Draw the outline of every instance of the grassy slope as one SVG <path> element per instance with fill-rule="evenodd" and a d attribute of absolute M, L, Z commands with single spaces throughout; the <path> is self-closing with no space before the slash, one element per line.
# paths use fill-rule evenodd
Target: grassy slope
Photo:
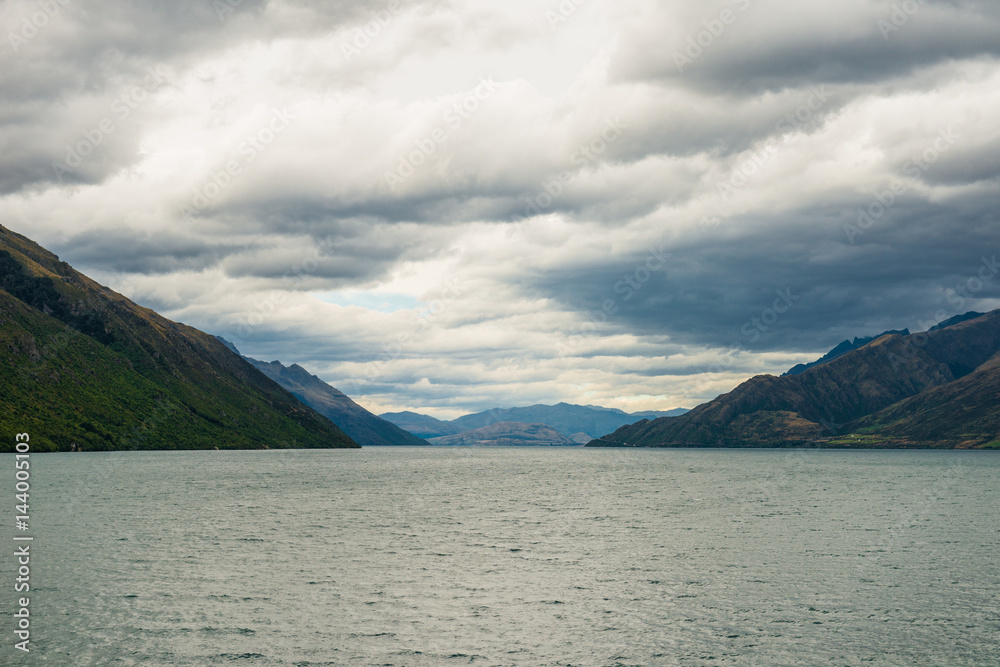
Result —
<path fill-rule="evenodd" d="M 5 381 L 0 389 L 0 427 L 4 436 L 0 451 L 10 451 L 14 432 L 29 431 L 37 448 L 59 449 L 141 449 L 301 447 L 352 447 L 357 445 L 329 421 L 312 411 L 209 335 L 168 320 L 83 276 L 31 241 L 0 227 L 0 250 L 4 284 L 19 297 L 0 289 L 0 363 Z"/>

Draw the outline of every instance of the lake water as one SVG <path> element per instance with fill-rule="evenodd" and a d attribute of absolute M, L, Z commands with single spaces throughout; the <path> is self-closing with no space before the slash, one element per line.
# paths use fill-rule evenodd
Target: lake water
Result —
<path fill-rule="evenodd" d="M 32 455 L 32 654 L 13 650 L 13 548 L 3 548 L 0 664 L 78 665 L 1000 665 L 1000 454 L 983 452 L 638 450 L 563 448 L 367 448 L 363 450 L 66 454 Z M 0 485 L 13 510 L 13 456 L 0 455 Z"/>

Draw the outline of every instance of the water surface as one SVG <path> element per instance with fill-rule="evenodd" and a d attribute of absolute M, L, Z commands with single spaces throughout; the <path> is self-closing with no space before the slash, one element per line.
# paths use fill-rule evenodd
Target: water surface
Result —
<path fill-rule="evenodd" d="M 3 599 L 1 664 L 81 665 L 997 665 L 1000 630 L 1000 454 L 979 452 L 886 452 L 536 448 L 370 448 L 332 451 L 189 452 L 32 455 L 34 652 L 26 658 L 12 649 L 12 592 Z M 0 483 L 6 497 L 13 498 L 13 457 L 4 455 Z M 3 579 L 13 580 L 12 549 L 3 549 Z"/>

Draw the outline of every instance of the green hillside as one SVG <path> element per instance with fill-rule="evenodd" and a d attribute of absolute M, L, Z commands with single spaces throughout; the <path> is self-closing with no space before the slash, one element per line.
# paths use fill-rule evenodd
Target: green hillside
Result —
<path fill-rule="evenodd" d="M 307 407 L 208 334 L 164 318 L 99 285 L 26 238 L 0 227 L 0 415 L 1 451 L 12 451 L 14 432 L 29 432 L 35 450 L 61 450 L 357 447 L 355 443 L 328 420 Z"/>

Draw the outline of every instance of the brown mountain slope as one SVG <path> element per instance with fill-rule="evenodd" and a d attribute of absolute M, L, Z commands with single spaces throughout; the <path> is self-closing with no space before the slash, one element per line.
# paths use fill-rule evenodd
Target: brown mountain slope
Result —
<path fill-rule="evenodd" d="M 753 377 L 728 393 L 681 416 L 641 422 L 591 442 L 589 446 L 718 446 L 729 447 L 794 446 L 812 442 L 845 447 L 855 442 L 833 438 L 851 429 L 845 426 L 936 387 L 944 387 L 971 374 L 1000 350 L 1000 310 L 929 333 L 884 336 L 861 348 L 801 374 L 779 378 L 767 375 Z M 874 432 L 887 427 L 882 421 L 872 424 L 868 444 L 877 445 L 887 443 Z M 931 438 L 918 438 L 921 426 L 914 421 L 908 432 L 912 442 L 932 442 Z M 956 413 L 951 427 L 940 426 L 938 433 L 961 431 L 962 415 Z M 999 401 L 987 384 L 983 386 L 985 400 Z M 907 414 L 910 421 L 916 418 L 920 404 L 914 403 Z M 954 400 L 959 400 L 962 385 L 956 385 Z M 979 384 L 979 379 L 970 378 L 970 386 Z M 943 389 L 939 396 L 951 395 Z"/>
<path fill-rule="evenodd" d="M 909 447 L 979 447 L 1000 448 L 1000 352 L 972 373 L 954 382 L 930 389 L 915 396 L 901 401 L 849 425 L 849 435 L 835 440 L 835 443 L 854 445 L 854 438 L 863 443 Z"/>

